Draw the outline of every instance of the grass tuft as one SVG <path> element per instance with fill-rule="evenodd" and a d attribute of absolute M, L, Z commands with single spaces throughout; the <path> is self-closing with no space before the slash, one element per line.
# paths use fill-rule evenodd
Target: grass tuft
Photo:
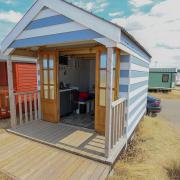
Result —
<path fill-rule="evenodd" d="M 165 120 L 158 118 L 154 118 L 146 117 L 140 124 L 136 134 L 133 140 L 129 145 L 127 151 L 122 154 L 119 159 L 114 168 L 114 174 L 108 179 L 137 180 L 141 180 L 147 179 L 145 180 L 160 179 L 167 180 L 171 179 L 175 180 L 179 178 L 180 166 L 180 132 L 172 124 Z"/>
<path fill-rule="evenodd" d="M 172 165 L 168 167 L 167 168 L 168 176 L 169 176 L 171 180 L 180 180 L 180 162 L 175 162 L 177 161 L 173 162 L 172 161 Z"/>

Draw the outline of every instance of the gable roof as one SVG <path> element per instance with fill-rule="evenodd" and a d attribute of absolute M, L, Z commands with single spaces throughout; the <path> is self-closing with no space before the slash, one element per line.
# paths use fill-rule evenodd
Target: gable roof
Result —
<path fill-rule="evenodd" d="M 1 46 L 2 48 L 3 53 L 4 52 L 18 36 L 28 25 L 44 7 L 47 7 L 66 16 L 71 18 L 71 19 L 75 20 L 79 23 L 103 35 L 111 40 L 116 42 L 120 40 L 121 32 L 122 32 L 130 39 L 142 50 L 151 58 L 151 56 L 143 46 L 131 35 L 123 28 L 113 23 L 95 15 L 83 9 L 63 0 L 52 0 L 54 1 L 48 0 L 37 0 L 14 28 L 7 36 L 2 42 Z"/>

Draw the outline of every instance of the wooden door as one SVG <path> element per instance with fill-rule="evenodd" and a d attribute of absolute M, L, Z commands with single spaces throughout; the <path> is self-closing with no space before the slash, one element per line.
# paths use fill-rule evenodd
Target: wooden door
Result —
<path fill-rule="evenodd" d="M 40 69 L 41 89 L 41 101 L 42 115 L 42 119 L 46 121 L 55 123 L 59 122 L 59 101 L 58 82 L 58 51 L 54 50 L 52 51 L 41 51 L 40 54 Z"/>
<path fill-rule="evenodd" d="M 97 50 L 96 59 L 96 93 L 95 112 L 95 129 L 98 133 L 103 134 L 105 134 L 105 128 L 106 108 L 106 87 L 107 82 L 106 78 L 107 74 L 107 51 L 103 49 L 99 49 Z M 117 100 L 119 97 L 119 87 L 120 67 L 120 54 L 119 50 L 114 49 L 113 70 L 113 88 L 112 97 L 113 101 Z"/>

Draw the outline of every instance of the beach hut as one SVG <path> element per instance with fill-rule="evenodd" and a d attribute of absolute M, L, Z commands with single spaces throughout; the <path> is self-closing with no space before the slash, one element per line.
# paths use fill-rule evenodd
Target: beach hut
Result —
<path fill-rule="evenodd" d="M 36 60 L 34 59 L 17 57 L 13 57 L 12 60 L 12 67 L 13 81 L 14 91 L 15 93 L 22 92 L 27 92 L 32 91 L 37 89 L 37 77 Z M 8 88 L 8 82 L 7 67 L 7 63 L 8 57 L 1 54 L 0 55 L 0 119 L 2 119 L 10 117 L 9 107 Z"/>
<path fill-rule="evenodd" d="M 177 71 L 177 69 L 175 68 L 150 68 L 149 77 L 149 90 L 170 90 L 174 88 L 175 86 L 175 82 Z"/>
<path fill-rule="evenodd" d="M 180 69 L 177 70 L 176 79 L 176 86 L 180 86 Z"/>
<path fill-rule="evenodd" d="M 146 111 L 148 84 L 149 67 L 151 56 L 139 42 L 123 28 L 119 26 L 94 15 L 72 4 L 62 0 L 37 0 L 21 20 L 3 41 L 1 45 L 3 53 L 9 56 L 8 62 L 9 92 L 10 96 L 11 122 L 12 127 L 9 131 L 50 145 L 80 155 L 103 162 L 109 163 L 113 163 L 131 136 L 140 121 L 143 117 Z M 24 93 L 13 93 L 13 74 L 11 73 L 12 65 L 11 57 L 17 56 L 34 57 L 38 59 L 38 63 L 40 78 L 40 90 L 35 92 Z M 39 99 L 34 104 L 34 111 L 32 111 L 31 102 L 25 109 L 25 115 L 15 113 L 14 106 L 14 97 L 21 99 L 22 95 L 25 99 Z"/>

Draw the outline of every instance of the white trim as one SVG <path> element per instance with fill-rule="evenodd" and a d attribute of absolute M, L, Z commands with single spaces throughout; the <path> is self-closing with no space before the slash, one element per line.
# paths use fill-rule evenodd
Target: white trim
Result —
<path fill-rule="evenodd" d="M 130 84 L 132 84 L 139 83 L 144 81 L 148 81 L 149 78 L 147 77 L 141 77 L 135 78 L 131 77 L 130 80 Z"/>
<path fill-rule="evenodd" d="M 37 20 L 49 17 L 58 15 L 60 14 L 50 9 L 43 9 L 45 10 L 41 10 L 38 15 L 33 19 L 36 20 Z"/>
<path fill-rule="evenodd" d="M 10 48 L 6 49 L 7 50 L 3 53 L 5 56 L 9 56 L 9 54 L 12 54 L 10 53 L 14 51 L 14 48 Z"/>
<path fill-rule="evenodd" d="M 129 95 L 129 99 L 130 99 L 142 91 L 149 88 L 147 87 L 149 86 L 143 86 L 135 90 L 130 92 Z"/>
<path fill-rule="evenodd" d="M 44 7 L 42 2 L 44 1 L 42 0 L 38 0 L 32 7 L 19 22 L 15 27 L 6 37 L 1 44 L 2 52 L 6 51 L 9 46 L 17 37 L 31 21 L 38 13 L 39 11 L 40 13 L 40 10 Z"/>
<path fill-rule="evenodd" d="M 35 29 L 31 30 L 27 30 L 23 32 L 22 33 L 17 39 L 17 40 L 21 39 L 25 39 L 35 37 L 44 36 L 48 35 L 64 33 L 69 32 L 81 30 L 83 30 L 87 29 L 87 28 L 75 22 L 71 22 L 63 24 L 62 24 L 51 26 Z"/>
<path fill-rule="evenodd" d="M 135 128 L 142 118 L 146 111 L 146 109 L 140 114 L 139 118 L 135 124 L 129 132 L 128 131 L 127 138 L 129 138 L 135 129 Z"/>
<path fill-rule="evenodd" d="M 145 102 L 141 104 L 142 105 L 138 107 L 135 113 L 132 117 L 128 119 L 128 126 L 131 125 L 132 122 L 135 121 L 137 121 L 133 118 L 137 116 L 140 111 L 147 103 L 148 102 Z"/>
<path fill-rule="evenodd" d="M 14 62 L 30 63 L 36 63 L 37 59 L 35 58 L 27 58 L 15 56 L 11 56 L 11 61 Z M 0 54 L 0 62 L 5 62 L 9 60 L 9 56 L 5 56 L 4 54 Z"/>
<path fill-rule="evenodd" d="M 136 108 L 139 102 L 140 103 L 146 96 L 147 98 L 147 93 L 143 94 L 140 98 L 137 99 L 139 100 L 137 100 L 132 104 L 129 106 L 128 113 L 130 113 L 133 109 L 134 111 L 135 106 Z"/>
<path fill-rule="evenodd" d="M 145 59 L 133 51 L 127 47 L 120 43 L 118 43 L 117 46 L 118 48 L 126 52 L 131 55 L 132 55 L 137 58 L 149 64 L 151 63 L 149 62 Z"/>
<path fill-rule="evenodd" d="M 116 47 L 117 45 L 117 43 L 107 38 L 95 38 L 97 39 L 93 39 L 96 41 L 101 44 L 102 44 L 107 47 Z"/>
<path fill-rule="evenodd" d="M 138 65 L 132 63 L 131 68 L 131 70 L 141 71 L 145 72 L 149 72 L 149 68 Z"/>

